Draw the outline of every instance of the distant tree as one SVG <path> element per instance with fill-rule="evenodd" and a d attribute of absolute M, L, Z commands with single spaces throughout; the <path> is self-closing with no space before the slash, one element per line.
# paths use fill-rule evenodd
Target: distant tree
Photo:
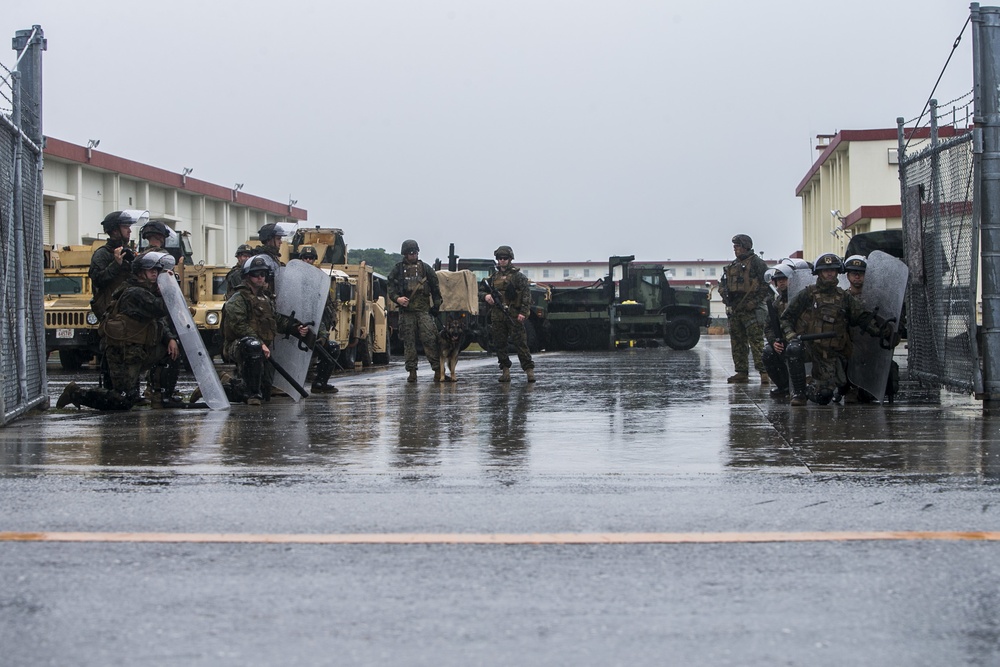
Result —
<path fill-rule="evenodd" d="M 377 272 L 387 276 L 397 262 L 402 261 L 402 256 L 398 253 L 387 253 L 384 248 L 368 248 L 366 249 L 349 249 L 348 254 L 348 262 L 351 264 L 357 264 L 363 261 L 368 265 L 374 267 Z"/>

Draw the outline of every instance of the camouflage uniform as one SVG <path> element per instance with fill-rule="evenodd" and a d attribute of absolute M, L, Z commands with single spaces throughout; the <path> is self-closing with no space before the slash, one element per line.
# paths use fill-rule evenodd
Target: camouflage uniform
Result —
<path fill-rule="evenodd" d="M 404 345 L 405 367 L 407 371 L 415 372 L 418 366 L 416 343 L 418 335 L 423 346 L 425 355 L 436 375 L 439 368 L 439 358 L 437 344 L 438 325 L 430 313 L 432 309 L 436 313 L 443 301 L 436 272 L 426 263 L 418 259 L 416 262 L 403 261 L 396 264 L 388 276 L 389 299 L 394 303 L 401 297 L 409 297 L 408 307 L 399 306 L 399 333 Z"/>
<path fill-rule="evenodd" d="M 864 308 L 860 301 L 838 286 L 837 279 L 828 280 L 818 277 L 816 283 L 805 288 L 789 303 L 780 320 L 784 338 L 788 343 L 787 352 L 790 375 L 795 395 L 805 393 L 809 399 L 821 404 L 828 404 L 833 398 L 835 390 L 847 383 L 846 366 L 851 346 L 849 327 L 856 326 L 870 335 L 878 337 L 882 333 L 874 314 Z M 801 342 L 798 335 L 832 333 L 834 337 Z M 806 389 L 804 363 L 811 360 L 813 384 Z"/>
<path fill-rule="evenodd" d="M 529 315 L 531 302 L 530 293 L 530 282 L 516 266 L 508 265 L 506 269 L 499 269 L 489 278 L 489 282 L 501 296 L 503 302 L 508 308 L 507 313 L 500 307 L 492 307 L 490 314 L 490 335 L 501 369 L 509 369 L 512 364 L 508 354 L 508 344 L 514 344 L 522 370 L 534 369 L 534 363 L 527 344 L 527 336 L 524 323 L 517 321 L 517 315 L 523 315 L 526 319 Z M 481 283 L 480 288 L 480 296 L 485 297 L 490 291 Z"/>
<path fill-rule="evenodd" d="M 785 339 L 780 323 L 780 318 L 787 307 L 787 283 L 785 291 L 768 297 L 766 304 L 768 315 L 764 330 L 765 343 L 763 348 L 762 357 L 763 363 L 770 380 L 774 382 L 775 388 L 770 392 L 774 397 L 787 395 L 789 386 L 789 378 L 785 350 L 778 352 L 774 347 L 774 343 L 779 342 L 784 343 Z"/>
<path fill-rule="evenodd" d="M 122 243 L 115 239 L 109 239 L 105 245 L 100 247 L 93 253 L 88 274 L 91 280 L 93 295 L 91 302 L 91 309 L 98 318 L 102 318 L 110 304 L 115 291 L 127 281 L 131 274 L 131 261 L 124 258 L 121 264 L 116 262 L 114 256 L 114 249 L 122 247 Z"/>
<path fill-rule="evenodd" d="M 724 269 L 724 284 L 720 286 L 720 293 L 725 303 L 730 331 L 732 356 L 736 374 L 748 374 L 749 368 L 747 352 L 748 348 L 753 358 L 754 366 L 758 372 L 765 372 L 762 355 L 764 342 L 763 324 L 766 316 L 765 301 L 770 292 L 765 279 L 766 263 L 749 249 L 743 256 L 737 258 Z"/>
<path fill-rule="evenodd" d="M 173 394 L 179 372 L 180 358 L 172 361 L 168 355 L 168 346 L 171 340 L 177 340 L 170 325 L 168 312 L 155 284 L 134 277 L 117 290 L 99 328 L 110 381 L 110 388 L 81 388 L 71 384 L 60 401 L 60 406 L 71 403 L 103 410 L 128 410 L 139 401 L 138 382 L 143 371 L 151 370 L 150 387 L 168 397 Z"/>
<path fill-rule="evenodd" d="M 237 262 L 227 273 L 224 280 L 224 283 L 226 287 L 225 298 L 227 301 L 236 291 L 243 283 L 242 274 L 243 262 Z"/>
<path fill-rule="evenodd" d="M 269 400 L 274 374 L 273 366 L 265 361 L 260 345 L 271 347 L 277 334 L 296 334 L 297 328 L 295 320 L 276 312 L 274 297 L 266 287 L 256 294 L 249 284 L 244 283 L 223 306 L 224 336 L 223 358 L 236 364 L 238 382 L 228 387 L 231 400 L 244 401 L 252 397 L 261 397 L 265 400 Z"/>

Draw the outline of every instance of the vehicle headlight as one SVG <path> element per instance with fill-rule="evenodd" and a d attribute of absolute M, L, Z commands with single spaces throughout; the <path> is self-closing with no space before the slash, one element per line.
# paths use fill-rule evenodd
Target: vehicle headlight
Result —
<path fill-rule="evenodd" d="M 94 326 L 98 325 L 98 317 L 93 312 L 89 312 L 86 316 L 86 320 L 89 325 Z"/>
<path fill-rule="evenodd" d="M 220 320 L 219 312 L 209 312 L 206 316 L 206 323 L 211 326 L 214 326 L 218 324 Z"/>

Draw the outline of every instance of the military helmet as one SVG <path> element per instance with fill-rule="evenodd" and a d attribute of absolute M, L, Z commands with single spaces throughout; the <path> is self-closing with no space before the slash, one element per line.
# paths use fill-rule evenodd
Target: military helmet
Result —
<path fill-rule="evenodd" d="M 844 269 L 843 261 L 840 256 L 833 253 L 824 253 L 818 257 L 814 263 L 813 275 L 818 275 L 819 271 L 833 269 L 839 273 L 843 273 Z"/>
<path fill-rule="evenodd" d="M 506 256 L 513 261 L 514 255 L 513 251 L 511 247 L 507 245 L 500 245 L 494 252 L 495 258 L 499 258 L 502 256 Z"/>
<path fill-rule="evenodd" d="M 241 272 L 244 277 L 257 273 L 262 273 L 269 274 L 273 272 L 273 268 L 270 262 L 266 259 L 264 255 L 258 255 L 250 258 L 245 261 Z"/>
<path fill-rule="evenodd" d="M 275 223 L 267 223 L 258 230 L 258 238 L 262 243 L 266 243 L 275 237 L 280 238 L 285 237 L 285 231 Z"/>
<path fill-rule="evenodd" d="M 317 259 L 318 255 L 316 249 L 312 246 L 307 245 L 299 247 L 299 258 L 304 260 L 308 258 Z"/>
<path fill-rule="evenodd" d="M 106 233 L 110 233 L 122 226 L 131 226 L 138 223 L 146 223 L 149 218 L 149 212 L 144 210 L 130 210 L 116 211 L 108 214 L 103 220 L 101 224 Z"/>
<path fill-rule="evenodd" d="M 745 234 L 736 234 L 732 239 L 733 245 L 737 245 L 749 250 L 753 250 L 753 241 L 751 237 Z"/>
<path fill-rule="evenodd" d="M 401 246 L 401 254 L 405 256 L 406 255 L 412 252 L 419 252 L 419 246 L 416 240 L 408 239 L 404 240 Z"/>
<path fill-rule="evenodd" d="M 175 259 L 168 253 L 155 250 L 152 250 L 141 254 L 133 261 L 132 266 L 133 271 L 137 273 L 141 271 L 154 268 L 160 271 L 169 271 L 173 269 L 175 265 Z"/>
<path fill-rule="evenodd" d="M 151 234 L 157 234 L 162 236 L 165 241 L 169 234 L 166 225 L 157 220 L 151 220 L 142 226 L 140 230 L 140 238 L 145 239 Z"/>
<path fill-rule="evenodd" d="M 771 269 L 772 273 L 771 277 L 771 281 L 774 281 L 780 278 L 790 279 L 794 271 L 793 267 L 788 264 L 783 263 L 777 265 Z"/>
<path fill-rule="evenodd" d="M 235 255 L 237 258 L 241 255 L 245 255 L 249 256 L 253 254 L 253 251 L 250 245 L 246 244 L 240 244 L 236 250 Z"/>
<path fill-rule="evenodd" d="M 865 256 L 856 254 L 847 258 L 844 264 L 844 268 L 845 272 L 860 272 L 862 273 L 866 272 L 867 264 L 867 260 Z"/>

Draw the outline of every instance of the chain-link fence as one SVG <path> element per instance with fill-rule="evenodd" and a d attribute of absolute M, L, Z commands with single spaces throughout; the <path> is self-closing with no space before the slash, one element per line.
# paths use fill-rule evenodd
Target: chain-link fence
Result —
<path fill-rule="evenodd" d="M 44 269 L 43 258 L 41 86 L 41 54 L 46 45 L 40 26 L 34 26 L 31 30 L 19 31 L 13 40 L 18 62 L 12 70 L 0 65 L 0 162 L 0 316 L 0 371 L 2 382 L 0 393 L 0 423 L 4 424 L 30 410 L 48 403 L 47 388 L 43 301 Z"/>
<path fill-rule="evenodd" d="M 973 134 L 969 132 L 939 142 L 936 107 L 931 106 L 931 142 L 912 154 L 906 154 L 907 133 L 900 122 L 899 166 L 902 191 L 902 218 L 910 275 L 909 294 L 907 302 L 908 364 L 910 377 L 968 392 L 981 392 L 982 382 L 978 347 L 975 341 L 979 231 L 975 205 L 976 181 L 973 154 Z"/>

